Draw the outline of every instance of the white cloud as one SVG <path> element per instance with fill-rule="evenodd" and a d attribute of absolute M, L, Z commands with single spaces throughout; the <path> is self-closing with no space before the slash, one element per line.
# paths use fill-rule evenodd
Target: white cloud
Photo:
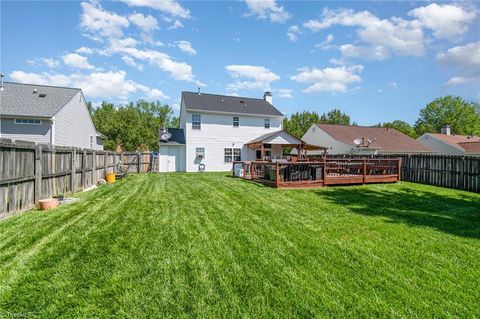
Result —
<path fill-rule="evenodd" d="M 175 42 L 177 46 L 181 51 L 191 55 L 196 55 L 197 53 L 195 49 L 194 49 L 189 41 L 182 40 L 180 41 Z"/>
<path fill-rule="evenodd" d="M 90 98 L 119 99 L 124 100 L 128 99 L 129 95 L 140 91 L 146 93 L 148 97 L 157 98 L 169 98 L 157 89 L 151 89 L 143 85 L 130 80 L 126 79 L 127 74 L 123 71 L 95 72 L 88 74 L 84 74 L 76 73 L 68 75 L 62 74 L 55 74 L 46 72 L 38 73 L 28 73 L 21 71 L 13 71 L 9 76 L 14 80 L 23 83 L 33 83 L 81 88 L 86 96 Z"/>
<path fill-rule="evenodd" d="M 129 6 L 144 7 L 148 7 L 162 12 L 168 14 L 182 18 L 190 18 L 190 12 L 186 9 L 181 6 L 177 1 L 173 0 L 119 0 L 125 3 Z"/>
<path fill-rule="evenodd" d="M 167 28 L 170 30 L 174 30 L 175 29 L 182 28 L 185 26 L 177 19 L 175 19 L 173 24 Z"/>
<path fill-rule="evenodd" d="M 50 58 L 37 58 L 35 59 L 28 59 L 27 62 L 29 65 L 34 66 L 38 66 L 42 64 L 48 67 L 49 68 L 55 68 L 60 66 L 60 61 L 56 60 L 58 59 Z"/>
<path fill-rule="evenodd" d="M 122 59 L 125 63 L 126 64 L 140 71 L 143 71 L 143 65 L 136 63 L 134 59 L 128 56 L 123 56 Z"/>
<path fill-rule="evenodd" d="M 255 89 L 270 90 L 270 83 L 279 79 L 279 76 L 263 66 L 241 65 L 229 65 L 225 67 L 225 68 L 232 77 L 238 80 L 233 83 L 228 84 L 227 90 L 232 91 Z"/>
<path fill-rule="evenodd" d="M 278 97 L 283 98 L 293 98 L 292 94 L 293 90 L 289 89 L 280 89 L 276 90 Z"/>
<path fill-rule="evenodd" d="M 81 47 L 76 50 L 75 51 L 75 52 L 85 54 L 92 54 L 96 51 L 94 49 L 86 47 Z"/>
<path fill-rule="evenodd" d="M 474 42 L 461 46 L 457 46 L 449 49 L 445 52 L 437 54 L 437 60 L 439 63 L 456 71 L 457 74 L 445 83 L 447 85 L 456 85 L 480 81 L 480 42 Z"/>
<path fill-rule="evenodd" d="M 108 38 L 117 37 L 123 37 L 123 28 L 129 27 L 129 22 L 126 18 L 115 13 L 104 10 L 98 3 L 94 3 L 82 2 L 81 5 L 83 11 L 80 17 L 80 26 L 83 31 L 85 31 L 90 38 L 98 41 L 102 41 L 104 37 Z"/>
<path fill-rule="evenodd" d="M 129 18 L 129 21 L 137 26 L 142 30 L 147 33 L 152 31 L 158 29 L 158 23 L 156 19 L 152 16 L 150 15 L 144 16 L 143 14 L 139 13 L 135 13 L 130 15 L 129 14 L 128 20 Z"/>
<path fill-rule="evenodd" d="M 299 27 L 297 26 L 299 25 L 291 25 L 287 30 L 287 37 L 289 40 L 289 41 L 293 42 L 297 41 L 298 37 L 298 36 L 301 32 Z"/>
<path fill-rule="evenodd" d="M 278 5 L 275 0 L 244 0 L 251 11 L 246 16 L 256 16 L 260 19 L 269 20 L 275 23 L 283 23 L 288 20 L 291 16 L 283 7 Z"/>
<path fill-rule="evenodd" d="M 332 34 L 328 34 L 325 40 L 321 42 L 316 44 L 315 47 L 320 49 L 327 50 L 332 48 L 331 42 L 334 40 L 334 36 Z"/>
<path fill-rule="evenodd" d="M 298 74 L 290 77 L 290 79 L 300 83 L 312 84 L 303 91 L 307 93 L 324 92 L 338 92 L 342 93 L 346 92 L 350 85 L 356 83 L 361 82 L 361 78 L 359 75 L 363 69 L 363 65 L 355 65 L 351 66 L 330 67 L 322 69 L 305 67 L 300 69 Z"/>
<path fill-rule="evenodd" d="M 379 19 L 368 11 L 356 12 L 350 9 L 344 9 L 334 10 L 324 9 L 321 20 L 310 20 L 304 23 L 304 27 L 314 32 L 326 29 L 335 25 L 339 25 L 358 28 L 357 32 L 360 38 L 365 44 L 359 46 L 348 44 L 344 47 L 343 53 L 347 56 L 374 59 L 383 59 L 393 54 L 405 56 L 419 56 L 423 54 L 425 49 L 425 42 L 422 28 L 420 23 L 415 20 L 409 21 L 399 18 L 393 17 L 389 19 Z"/>
<path fill-rule="evenodd" d="M 432 30 L 435 37 L 440 38 L 454 38 L 463 35 L 468 32 L 468 24 L 474 21 L 476 14 L 474 11 L 469 11 L 457 5 L 449 4 L 440 5 L 433 3 L 424 7 L 420 7 L 410 11 L 408 15 L 417 18 L 420 23 L 425 27 Z"/>
<path fill-rule="evenodd" d="M 71 53 L 63 56 L 62 58 L 65 65 L 75 68 L 82 69 L 91 70 L 95 67 L 88 62 L 88 58 L 80 55 L 76 53 Z"/>

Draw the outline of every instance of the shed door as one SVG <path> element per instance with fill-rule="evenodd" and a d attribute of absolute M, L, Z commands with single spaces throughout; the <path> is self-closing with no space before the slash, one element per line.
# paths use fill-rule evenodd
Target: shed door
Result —
<path fill-rule="evenodd" d="M 170 147 L 168 151 L 168 172 L 176 172 L 178 168 L 179 150 L 177 147 Z"/>

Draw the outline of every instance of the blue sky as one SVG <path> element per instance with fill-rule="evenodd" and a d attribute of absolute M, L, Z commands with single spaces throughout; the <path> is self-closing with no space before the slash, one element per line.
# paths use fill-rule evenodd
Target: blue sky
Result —
<path fill-rule="evenodd" d="M 361 126 L 399 119 L 414 123 L 421 108 L 435 98 L 448 94 L 459 95 L 469 100 L 480 101 L 480 23 L 478 2 L 401 2 L 255 1 L 191 1 L 119 0 L 115 1 L 1 1 L 1 70 L 7 81 L 81 87 L 87 99 L 97 104 L 103 100 L 119 103 L 142 98 L 163 101 L 178 110 L 181 90 L 196 91 L 199 86 L 203 92 L 258 97 L 267 89 L 273 92 L 274 105 L 287 115 L 297 111 L 310 110 L 322 113 L 338 107 L 350 115 Z"/>

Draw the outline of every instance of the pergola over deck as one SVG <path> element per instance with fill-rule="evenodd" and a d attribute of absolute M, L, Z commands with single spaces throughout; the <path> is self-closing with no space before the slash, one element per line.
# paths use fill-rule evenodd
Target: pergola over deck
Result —
<path fill-rule="evenodd" d="M 295 148 L 299 150 L 298 154 L 298 159 L 302 159 L 304 155 L 304 151 L 309 150 L 321 150 L 326 151 L 326 147 L 308 144 L 285 131 L 281 130 L 276 132 L 268 133 L 258 137 L 251 141 L 245 144 L 248 147 L 255 150 L 260 150 L 260 159 L 265 160 L 266 158 L 265 153 L 266 145 L 273 146 L 279 146 L 282 151 L 281 155 L 283 155 L 283 148 Z"/>

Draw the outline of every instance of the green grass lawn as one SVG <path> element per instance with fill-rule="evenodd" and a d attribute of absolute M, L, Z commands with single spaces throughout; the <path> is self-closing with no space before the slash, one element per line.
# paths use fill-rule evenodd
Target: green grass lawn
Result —
<path fill-rule="evenodd" d="M 0 221 L 0 317 L 25 315 L 35 318 L 88 318 L 241 317 L 262 318 L 311 317 L 480 317 L 480 194 L 407 183 L 322 188 L 314 190 L 277 190 L 222 174 L 190 174 L 138 175 L 78 196 L 83 200 L 49 212 L 32 211 Z"/>

